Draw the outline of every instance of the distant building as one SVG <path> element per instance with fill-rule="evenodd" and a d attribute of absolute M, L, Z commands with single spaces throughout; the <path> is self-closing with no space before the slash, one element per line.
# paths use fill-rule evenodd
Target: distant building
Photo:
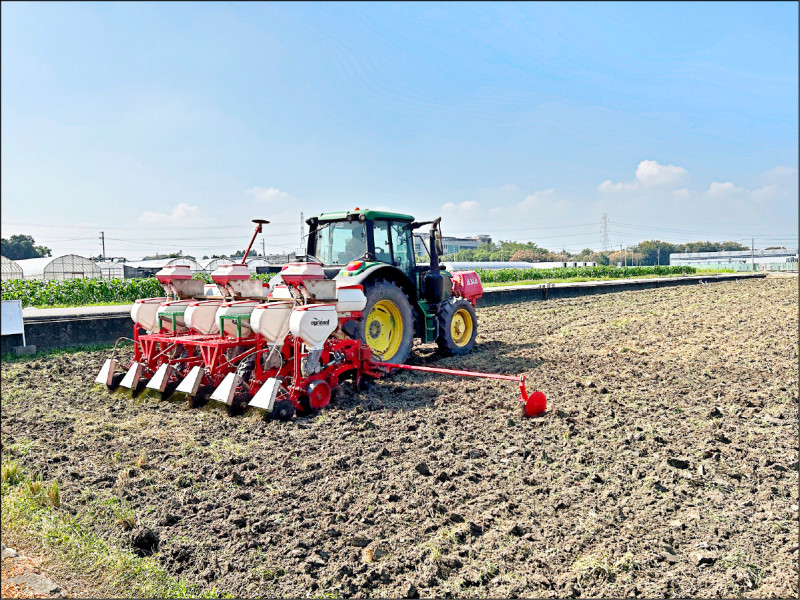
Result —
<path fill-rule="evenodd" d="M 463 262 L 443 261 L 445 266 L 449 271 L 484 269 L 488 270 L 503 269 L 546 269 L 570 267 L 590 267 L 597 266 L 595 262 L 578 262 L 574 261 L 554 262 L 528 262 L 494 261 L 480 262 L 476 261 L 468 262 Z"/>
<path fill-rule="evenodd" d="M 185 265 L 190 267 L 190 273 L 195 274 L 203 271 L 203 267 L 194 260 L 187 257 L 181 257 L 179 258 L 172 258 L 154 259 L 138 261 L 131 261 L 127 262 L 123 265 L 125 278 L 129 278 L 148 277 L 153 276 L 164 267 L 170 265 Z"/>
<path fill-rule="evenodd" d="M 798 248 L 792 249 L 781 248 L 781 249 L 762 250 L 728 251 L 688 253 L 672 253 L 669 257 L 670 265 L 681 266 L 702 266 L 707 265 L 720 266 L 742 264 L 765 264 L 793 262 L 797 262 Z"/>
<path fill-rule="evenodd" d="M 442 241 L 444 254 L 453 254 L 461 250 L 468 249 L 474 249 L 482 245 L 492 243 L 492 238 L 488 235 L 478 235 L 470 237 L 460 237 L 442 236 Z M 429 241 L 429 233 L 422 233 L 414 236 L 414 246 L 415 254 L 423 256 L 428 254 L 426 247 Z M 421 237 L 424 241 L 425 247 L 419 238 Z"/>

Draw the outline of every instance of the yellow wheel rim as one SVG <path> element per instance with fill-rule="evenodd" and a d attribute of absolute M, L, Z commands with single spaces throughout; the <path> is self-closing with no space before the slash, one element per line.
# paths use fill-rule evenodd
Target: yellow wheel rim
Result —
<path fill-rule="evenodd" d="M 451 338 L 454 344 L 459 347 L 463 347 L 467 345 L 471 339 L 473 331 L 473 322 L 470 314 L 467 310 L 462 308 L 457 311 L 453 316 L 451 320 L 450 329 Z"/>
<path fill-rule="evenodd" d="M 404 329 L 402 318 L 399 308 L 392 301 L 383 299 L 377 302 L 368 314 L 365 327 L 366 339 L 368 345 L 381 360 L 390 360 L 397 352 L 402 342 Z"/>

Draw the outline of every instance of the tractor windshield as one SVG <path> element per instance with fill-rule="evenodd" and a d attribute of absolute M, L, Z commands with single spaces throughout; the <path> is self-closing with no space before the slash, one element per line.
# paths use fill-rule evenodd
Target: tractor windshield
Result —
<path fill-rule="evenodd" d="M 351 261 L 362 257 L 367 251 L 367 245 L 366 230 L 364 222 L 358 221 L 336 221 L 322 224 L 316 231 L 315 248 L 314 255 L 326 265 L 344 265 Z"/>

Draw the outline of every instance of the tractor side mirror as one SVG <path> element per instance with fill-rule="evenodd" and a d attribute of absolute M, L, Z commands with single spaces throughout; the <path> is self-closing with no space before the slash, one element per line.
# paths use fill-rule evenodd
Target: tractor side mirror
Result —
<path fill-rule="evenodd" d="M 435 233 L 435 242 L 437 254 L 441 256 L 444 255 L 442 236 L 441 231 L 437 229 Z"/>

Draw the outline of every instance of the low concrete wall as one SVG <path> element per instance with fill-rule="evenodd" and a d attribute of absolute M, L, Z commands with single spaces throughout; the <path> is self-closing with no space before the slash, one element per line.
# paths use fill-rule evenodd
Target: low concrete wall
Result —
<path fill-rule="evenodd" d="M 22 334 L 11 334 L 2 336 L 1 341 L 0 350 L 0 354 L 5 355 L 12 352 L 14 347 L 22 346 L 23 342 L 23 338 Z"/>
<path fill-rule="evenodd" d="M 765 273 L 734 273 L 704 276 L 683 276 L 656 278 L 582 282 L 553 284 L 549 285 L 509 286 L 486 288 L 483 297 L 478 300 L 477 307 L 498 305 L 517 302 L 545 300 L 553 298 L 569 298 L 590 295 L 657 288 L 682 285 L 692 285 L 740 279 L 759 278 L 767 277 Z"/>
<path fill-rule="evenodd" d="M 38 351 L 46 351 L 60 348 L 104 344 L 112 344 L 120 337 L 132 337 L 133 323 L 129 314 L 121 315 L 106 315 L 86 317 L 53 318 L 49 317 L 39 317 L 24 320 L 26 344 L 36 346 Z M 21 336 L 3 336 L 2 341 L 2 355 L 12 351 L 13 346 L 21 345 Z M 19 338 L 13 340 L 7 338 Z"/>
<path fill-rule="evenodd" d="M 90 345 L 113 344 L 119 337 L 132 337 L 132 324 L 129 307 L 112 307 L 93 307 L 68 309 L 68 314 L 51 314 L 56 313 L 66 313 L 67 309 L 52 309 L 50 315 L 24 316 L 26 343 L 36 345 L 38 352 L 61 348 Z M 478 306 L 491 306 L 517 302 L 546 300 L 550 298 L 562 298 L 681 285 L 694 285 L 728 280 L 766 277 L 764 273 L 732 274 L 604 281 L 553 284 L 548 287 L 540 286 L 511 286 L 485 289 L 483 297 L 478 300 Z M 2 341 L 2 355 L 11 352 L 13 347 L 21 344 L 21 336 L 3 336 Z"/>

